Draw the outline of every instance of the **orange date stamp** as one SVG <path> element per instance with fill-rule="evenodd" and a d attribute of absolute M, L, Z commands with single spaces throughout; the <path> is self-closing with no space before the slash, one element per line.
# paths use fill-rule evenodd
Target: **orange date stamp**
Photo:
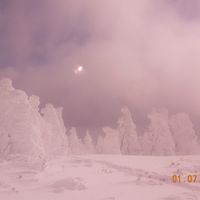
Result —
<path fill-rule="evenodd" d="M 172 183 L 200 183 L 200 175 L 194 174 L 189 174 L 187 175 L 172 175 L 171 178 Z"/>

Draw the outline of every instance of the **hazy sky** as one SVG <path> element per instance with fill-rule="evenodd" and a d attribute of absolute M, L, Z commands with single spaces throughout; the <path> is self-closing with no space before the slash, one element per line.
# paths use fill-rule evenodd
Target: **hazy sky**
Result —
<path fill-rule="evenodd" d="M 0 0 L 0 76 L 6 76 L 12 78 L 16 87 L 23 89 L 29 94 L 40 95 L 42 103 L 52 102 L 57 106 L 63 106 L 66 124 L 87 127 L 111 124 L 116 120 L 120 109 L 125 103 L 130 108 L 136 121 L 142 124 L 145 119 L 146 112 L 150 112 L 152 107 L 167 107 L 171 112 L 184 111 L 200 119 L 200 6 L 200 0 L 103 0 L 99 1 L 95 0 Z M 83 74 L 75 75 L 74 69 L 81 64 L 85 70 Z"/>

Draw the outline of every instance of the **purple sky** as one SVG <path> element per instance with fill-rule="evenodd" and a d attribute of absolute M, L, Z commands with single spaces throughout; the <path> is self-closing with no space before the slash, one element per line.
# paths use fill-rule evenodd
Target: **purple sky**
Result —
<path fill-rule="evenodd" d="M 64 106 L 66 124 L 72 125 L 92 127 L 111 124 L 116 121 L 120 108 L 125 104 L 129 106 L 135 119 L 139 124 L 143 124 L 147 112 L 150 112 L 152 107 L 167 107 L 171 112 L 186 111 L 198 121 L 200 113 L 200 64 L 200 2 L 196 0 L 142 0 L 138 1 L 126 0 L 103 0 L 99 1 L 81 0 L 0 0 L 0 77 L 6 76 L 12 78 L 16 87 L 23 89 L 29 94 L 40 95 L 42 103 L 52 102 L 57 106 Z M 74 68 L 79 65 L 85 66 L 85 73 L 77 76 L 73 73 Z"/>

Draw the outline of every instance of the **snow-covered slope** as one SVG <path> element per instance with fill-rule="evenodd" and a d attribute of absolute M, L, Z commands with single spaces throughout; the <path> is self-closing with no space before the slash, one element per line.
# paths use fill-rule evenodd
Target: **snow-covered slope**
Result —
<path fill-rule="evenodd" d="M 92 155 L 82 156 L 76 156 L 60 157 L 45 164 L 41 168 L 41 165 L 30 165 L 19 161 L 11 162 L 0 162 L 0 199 L 6 200 L 10 199 L 15 200 L 31 200 L 33 199 L 42 200 L 46 199 L 51 200 L 112 200 L 173 200 L 196 200 L 200 199 L 200 156 L 170 157 L 154 157 L 132 156 L 108 155 Z M 171 178 L 174 174 L 183 176 L 182 183 L 173 183 Z M 187 175 L 197 175 L 197 179 L 195 183 L 187 183 Z"/>

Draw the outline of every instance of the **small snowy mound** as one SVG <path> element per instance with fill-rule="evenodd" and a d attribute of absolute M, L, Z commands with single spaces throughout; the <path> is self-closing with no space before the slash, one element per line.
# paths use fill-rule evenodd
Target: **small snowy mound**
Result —
<path fill-rule="evenodd" d="M 64 190 L 85 190 L 86 188 L 86 187 L 81 181 L 79 178 L 68 178 L 61 180 L 57 181 L 51 185 L 51 188 L 54 190 L 52 191 L 58 193 L 60 192 L 64 192 Z"/>

